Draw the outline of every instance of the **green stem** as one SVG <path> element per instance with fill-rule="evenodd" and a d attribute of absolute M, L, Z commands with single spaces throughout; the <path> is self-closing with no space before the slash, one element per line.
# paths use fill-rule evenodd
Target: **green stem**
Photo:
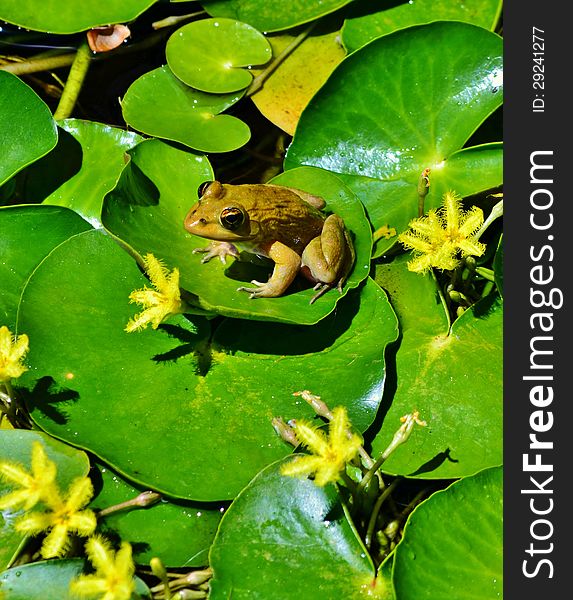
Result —
<path fill-rule="evenodd" d="M 73 62 L 58 106 L 54 114 L 54 119 L 59 120 L 67 118 L 71 115 L 82 87 L 90 65 L 92 54 L 86 40 L 79 47 Z"/>
<path fill-rule="evenodd" d="M 150 491 L 144 491 L 136 497 L 132 499 L 106 508 L 99 511 L 96 515 L 97 518 L 104 517 L 119 511 L 134 508 L 144 508 L 155 504 L 161 500 L 161 495 L 156 492 Z"/>
<path fill-rule="evenodd" d="M 370 549 L 379 512 L 384 502 L 395 488 L 400 482 L 402 478 L 397 478 L 386 488 L 378 498 L 371 513 L 365 536 L 365 544 L 368 549 Z"/>
<path fill-rule="evenodd" d="M 0 66 L 0 70 L 9 72 L 16 75 L 26 75 L 38 72 L 47 71 L 68 66 L 73 63 L 76 55 L 68 53 L 54 56 L 39 58 L 32 58 L 28 60 L 20 62 L 16 62 Z"/>
<path fill-rule="evenodd" d="M 308 36 L 316 25 L 318 21 L 314 21 L 281 52 L 258 76 L 254 78 L 248 89 L 246 90 L 245 97 L 250 97 L 261 89 L 266 80 L 276 69 Z"/>
<path fill-rule="evenodd" d="M 503 200 L 500 200 L 492 209 L 488 217 L 482 225 L 479 230 L 474 237 L 475 240 L 479 240 L 479 239 L 486 230 L 495 220 L 503 215 Z"/>
<path fill-rule="evenodd" d="M 198 16 L 206 14 L 206 11 L 200 11 L 182 15 L 174 16 L 170 16 L 160 20 L 152 23 L 152 28 L 156 30 L 177 25 L 182 22 L 186 21 Z"/>

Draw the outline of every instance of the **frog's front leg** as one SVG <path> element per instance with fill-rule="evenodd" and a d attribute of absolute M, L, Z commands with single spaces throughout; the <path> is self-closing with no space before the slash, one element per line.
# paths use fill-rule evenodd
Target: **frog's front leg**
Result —
<path fill-rule="evenodd" d="M 311 303 L 331 288 L 337 287 L 340 292 L 354 262 L 355 256 L 351 238 L 345 227 L 344 222 L 338 215 L 333 214 L 328 216 L 324 223 L 321 235 L 313 239 L 306 247 L 302 254 L 301 271 L 308 279 L 317 284 L 314 288 L 320 292 L 312 298 Z"/>
<path fill-rule="evenodd" d="M 300 256 L 293 250 L 280 242 L 276 241 L 261 247 L 265 254 L 275 262 L 274 268 L 270 278 L 265 284 L 257 281 L 251 281 L 251 283 L 258 287 L 253 288 L 243 287 L 239 287 L 236 291 L 244 291 L 250 294 L 250 298 L 269 297 L 277 297 L 282 295 L 294 280 L 300 268 L 301 262 Z"/>
<path fill-rule="evenodd" d="M 205 263 L 218 256 L 222 263 L 226 265 L 226 257 L 231 256 L 235 258 L 239 257 L 239 253 L 234 245 L 228 242 L 216 241 L 211 241 L 207 247 L 203 248 L 196 248 L 193 250 L 193 254 L 200 253 L 206 254 L 205 255 L 200 262 Z"/>

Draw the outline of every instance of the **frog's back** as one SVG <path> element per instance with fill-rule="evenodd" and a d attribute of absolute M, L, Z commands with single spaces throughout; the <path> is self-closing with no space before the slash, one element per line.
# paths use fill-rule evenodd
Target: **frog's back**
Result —
<path fill-rule="evenodd" d="M 301 254 L 308 243 L 322 231 L 325 215 L 317 208 L 304 200 L 294 191 L 288 188 L 263 184 L 255 185 L 236 186 L 234 191 L 236 200 L 247 207 L 251 224 L 251 232 L 257 232 L 253 242 L 260 244 L 273 241 L 279 241 Z M 237 196 L 238 191 L 241 197 Z"/>

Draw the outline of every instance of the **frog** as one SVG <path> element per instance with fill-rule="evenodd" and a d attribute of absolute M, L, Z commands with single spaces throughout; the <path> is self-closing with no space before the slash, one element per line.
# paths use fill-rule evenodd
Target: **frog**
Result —
<path fill-rule="evenodd" d="M 199 200 L 188 212 L 184 220 L 184 227 L 187 232 L 212 241 L 206 248 L 197 248 L 192 252 L 204 254 L 202 263 L 218 256 L 224 264 L 228 256 L 239 258 L 238 247 L 245 251 L 269 258 L 275 265 L 267 282 L 250 281 L 254 287 L 240 286 L 237 291 L 249 293 L 249 298 L 275 298 L 283 295 L 299 273 L 312 282 L 317 293 L 310 300 L 311 304 L 330 289 L 335 288 L 341 293 L 355 261 L 355 253 L 352 237 L 343 220 L 338 214 L 321 212 L 327 204 L 323 198 L 295 188 L 269 184 L 231 184 L 212 181 L 203 184 L 198 191 Z"/>

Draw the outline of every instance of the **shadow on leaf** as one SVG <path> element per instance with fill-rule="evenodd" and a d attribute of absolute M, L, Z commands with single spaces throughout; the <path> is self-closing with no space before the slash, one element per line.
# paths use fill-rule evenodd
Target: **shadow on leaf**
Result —
<path fill-rule="evenodd" d="M 37 380 L 33 389 L 19 388 L 18 392 L 21 396 L 30 412 L 38 411 L 59 425 L 63 425 L 67 423 L 69 419 L 65 411 L 62 407 L 71 402 L 77 402 L 80 396 L 78 392 L 69 388 L 64 388 L 57 385 L 54 379 L 50 376 L 45 376 Z"/>

